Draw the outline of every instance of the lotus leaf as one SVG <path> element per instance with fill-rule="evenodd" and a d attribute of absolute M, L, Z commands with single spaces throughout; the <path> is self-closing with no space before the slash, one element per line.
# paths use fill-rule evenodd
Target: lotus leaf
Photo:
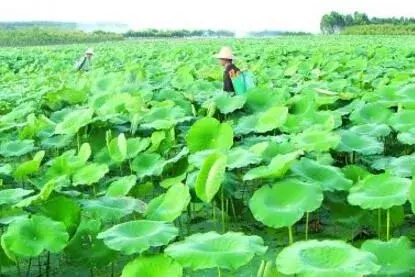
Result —
<path fill-rule="evenodd" d="M 228 94 L 222 94 L 218 96 L 214 99 L 216 106 L 219 108 L 220 112 L 224 114 L 228 114 L 233 112 L 236 110 L 241 109 L 244 105 L 247 99 L 243 96 L 232 96 Z"/>
<path fill-rule="evenodd" d="M 149 112 L 144 115 L 143 120 L 143 124 L 141 124 L 141 128 L 162 130 L 171 128 L 177 124 L 191 119 L 192 118 L 186 117 L 185 111 L 181 108 L 177 106 L 173 107 L 169 105 L 164 105 L 166 106 L 153 107 Z"/>
<path fill-rule="evenodd" d="M 167 256 L 163 255 L 157 255 L 155 256 L 145 256 L 137 258 L 126 265 L 123 270 L 121 277 L 134 277 L 138 276 L 155 277 L 167 276 L 172 277 L 183 277 L 183 270 L 180 264 L 179 264 L 171 258 Z"/>
<path fill-rule="evenodd" d="M 330 277 L 334 276 L 351 277 L 358 277 L 373 274 L 379 271 L 380 267 L 377 263 L 377 259 L 373 254 L 356 248 L 342 241 L 322 240 L 324 241 L 311 240 L 307 241 L 297 242 L 292 245 L 285 248 L 278 254 L 276 261 L 277 268 L 282 273 L 288 275 L 298 274 L 303 277 Z"/>
<path fill-rule="evenodd" d="M 108 147 L 108 151 L 111 158 L 114 162 L 119 163 L 123 162 L 127 157 L 127 141 L 124 134 L 120 134 L 117 138 L 115 138 L 109 143 Z"/>
<path fill-rule="evenodd" d="M 172 257 L 184 267 L 189 267 L 195 270 L 210 268 L 217 268 L 215 267 L 230 269 L 234 270 L 250 262 L 255 255 L 261 255 L 265 253 L 267 248 L 264 244 L 263 239 L 257 236 L 247 236 L 242 233 L 229 232 L 222 235 L 215 232 L 202 233 L 196 234 L 186 237 L 184 241 L 175 243 L 166 248 L 165 253 Z"/>
<path fill-rule="evenodd" d="M 235 132 L 238 134 L 247 134 L 252 132 L 261 133 L 265 133 L 271 131 L 280 127 L 286 122 L 288 113 L 288 107 L 277 107 L 270 108 L 270 109 L 264 112 L 251 115 L 240 118 L 236 127 L 235 128 Z"/>
<path fill-rule="evenodd" d="M 209 149 L 229 150 L 233 144 L 233 132 L 232 128 L 229 124 L 225 123 L 221 123 L 213 118 L 204 118 L 195 122 L 190 129 L 188 133 L 186 138 L 188 147 L 191 153 Z"/>
<path fill-rule="evenodd" d="M 402 110 L 397 113 L 393 114 L 389 119 L 389 125 L 395 130 L 401 132 L 407 132 L 415 128 L 415 121 L 413 120 L 415 117 L 415 110 Z"/>
<path fill-rule="evenodd" d="M 22 156 L 31 152 L 35 150 L 34 141 L 32 140 L 17 140 L 15 141 L 9 141 L 5 142 L 0 145 L 0 155 L 4 156 L 5 157 L 15 157 Z"/>
<path fill-rule="evenodd" d="M 278 155 L 273 158 L 268 166 L 262 166 L 249 170 L 243 177 L 244 181 L 257 179 L 264 178 L 283 178 L 286 173 L 298 157 L 304 153 L 301 151 L 296 151 L 288 154 Z"/>
<path fill-rule="evenodd" d="M 203 202 L 209 203 L 213 198 L 219 190 L 224 177 L 225 172 L 226 168 L 227 160 L 227 156 L 218 152 L 214 152 L 208 156 L 204 161 L 196 180 L 195 187 L 196 194 Z"/>
<path fill-rule="evenodd" d="M 387 174 L 381 174 L 379 175 L 373 175 L 367 177 L 351 188 L 348 198 L 348 202 L 353 205 L 359 206 L 365 209 L 388 209 L 394 206 L 399 206 L 404 204 L 408 199 L 408 195 L 411 183 L 409 179 L 397 177 Z"/>
<path fill-rule="evenodd" d="M 323 194 L 320 188 L 315 185 L 305 183 L 295 179 L 287 179 L 276 183 L 271 186 L 266 185 L 257 190 L 249 201 L 249 207 L 255 218 L 257 220 L 270 227 L 277 228 L 292 226 L 303 217 L 304 213 L 313 211 L 321 206 L 323 199 Z"/>
<path fill-rule="evenodd" d="M 33 190 L 27 190 L 19 188 L 15 188 L 17 189 L 4 189 L 0 190 L 0 205 L 9 205 L 14 204 L 18 202 L 24 198 L 24 197 L 29 195 L 29 194 L 33 193 Z"/>
<path fill-rule="evenodd" d="M 137 253 L 142 253 L 152 247 L 162 246 L 167 244 L 178 235 L 178 229 L 171 224 L 158 221 L 142 220 L 131 221 L 116 225 L 105 231 L 98 234 L 97 238 L 102 239 L 107 246 L 112 249 L 121 252 L 126 255 L 129 255 Z"/>
<path fill-rule="evenodd" d="M 350 116 L 351 121 L 352 121 L 357 124 L 379 124 L 386 123 L 389 118 L 392 114 L 392 111 L 390 110 L 386 107 L 381 104 L 377 103 L 369 103 L 363 106 L 362 106 L 354 111 Z"/>
<path fill-rule="evenodd" d="M 389 126 L 385 124 L 363 124 L 365 125 L 361 125 L 353 126 L 350 130 L 350 131 L 360 135 L 367 136 L 375 137 L 379 138 L 380 137 L 384 137 L 388 136 L 391 132 L 391 130 Z"/>
<path fill-rule="evenodd" d="M 186 209 L 190 202 L 191 197 L 189 192 L 189 188 L 183 184 L 179 183 L 170 187 L 166 193 L 162 194 L 155 198 L 151 200 L 146 209 L 145 217 L 150 220 L 172 222 L 181 215 L 182 211 Z"/>
<path fill-rule="evenodd" d="M 411 247 L 411 241 L 406 237 L 402 237 L 398 238 L 394 238 L 386 242 L 378 240 L 367 240 L 362 244 L 361 249 L 372 253 L 377 257 L 379 265 L 381 265 L 381 269 L 377 272 L 376 276 L 407 276 L 415 271 L 415 251 Z"/>
<path fill-rule="evenodd" d="M 128 159 L 132 159 L 136 157 L 138 154 L 142 152 L 148 148 L 151 142 L 152 141 L 148 138 L 131 138 L 127 139 L 127 157 Z"/>
<path fill-rule="evenodd" d="M 94 163 L 91 163 L 83 167 L 76 172 L 73 177 L 73 184 L 74 186 L 81 185 L 92 185 L 92 184 L 97 182 L 101 179 L 108 173 L 109 169 L 107 165 Z"/>
<path fill-rule="evenodd" d="M 137 173 L 137 178 L 142 178 L 148 176 L 157 176 L 161 175 L 162 172 L 165 164 L 165 161 L 159 154 L 155 153 L 142 153 L 138 155 L 137 155 L 135 159 L 133 161 L 131 165 L 132 170 Z"/>
<path fill-rule="evenodd" d="M 129 175 L 131 176 L 120 177 L 111 183 L 107 191 L 106 195 L 111 197 L 115 197 L 126 196 L 136 183 L 137 178 L 133 175 Z"/>
<path fill-rule="evenodd" d="M 94 218 L 112 222 L 132 213 L 136 212 L 143 213 L 145 208 L 144 209 L 144 204 L 140 201 L 130 197 L 119 197 L 115 198 L 109 196 L 91 200 L 82 200 L 81 203 L 85 211 L 89 213 Z"/>
<path fill-rule="evenodd" d="M 63 223 L 54 221 L 44 216 L 33 215 L 31 218 L 24 218 L 13 222 L 1 238 L 1 243 L 4 249 L 19 256 L 30 257 L 35 257 L 40 255 L 45 250 L 56 253 L 62 250 L 67 244 L 69 236 Z"/>
<path fill-rule="evenodd" d="M 410 145 L 414 145 L 415 143 L 415 128 L 411 129 L 406 132 L 400 133 L 397 135 L 398 142 L 399 141 L 404 144 Z"/>
<path fill-rule="evenodd" d="M 68 135 L 73 135 L 77 133 L 79 129 L 89 124 L 92 118 L 94 112 L 90 109 L 78 109 L 80 110 L 75 110 L 71 111 L 65 115 L 61 122 L 58 123 L 55 128 L 55 134 Z"/>
<path fill-rule="evenodd" d="M 365 155 L 370 155 L 382 153 L 384 150 L 384 145 L 375 138 L 373 137 L 360 135 L 351 131 L 346 130 L 344 131 L 340 131 L 341 141 L 339 145 L 336 150 L 342 152 L 346 152 L 350 153 L 355 152 Z"/>
<path fill-rule="evenodd" d="M 227 166 L 229 169 L 242 168 L 253 164 L 257 164 L 261 162 L 261 160 L 262 160 L 260 156 L 255 154 L 254 152 L 249 150 L 242 147 L 237 147 L 231 149 L 228 154 L 228 162 Z"/>
<path fill-rule="evenodd" d="M 29 161 L 23 163 L 19 165 L 16 169 L 13 174 L 16 180 L 21 181 L 22 181 L 29 175 L 34 173 L 38 171 L 41 163 L 45 154 L 45 151 L 38 151 L 40 152 L 36 153 L 33 159 Z"/>
<path fill-rule="evenodd" d="M 353 184 L 353 182 L 345 177 L 339 168 L 327 165 L 324 165 L 312 160 L 304 158 L 292 165 L 291 171 L 297 176 L 304 178 L 308 182 L 315 182 L 322 190 L 326 191 L 330 191 L 349 190 Z"/>
<path fill-rule="evenodd" d="M 332 132 L 327 131 L 313 130 L 307 130 L 297 135 L 292 138 L 292 142 L 297 149 L 301 149 L 307 152 L 317 151 L 320 152 L 325 152 L 337 147 L 340 142 L 340 136 Z"/>

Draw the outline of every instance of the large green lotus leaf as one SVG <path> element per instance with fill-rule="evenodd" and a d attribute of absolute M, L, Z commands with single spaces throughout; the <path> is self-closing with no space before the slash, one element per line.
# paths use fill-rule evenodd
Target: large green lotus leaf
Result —
<path fill-rule="evenodd" d="M 138 178 L 134 175 L 129 175 L 131 176 L 126 176 L 117 178 L 115 181 L 111 182 L 111 183 L 107 190 L 106 195 L 111 197 L 115 197 L 126 196 L 129 192 L 135 185 Z"/>
<path fill-rule="evenodd" d="M 141 220 L 136 221 L 131 221 L 116 225 L 105 231 L 98 234 L 97 238 L 104 240 L 104 243 L 110 248 L 114 250 L 119 251 L 126 255 L 129 255 L 137 253 L 141 253 L 147 250 L 151 247 L 155 247 L 162 246 L 167 244 L 178 235 L 178 229 L 171 224 L 159 221 Z"/>
<path fill-rule="evenodd" d="M 392 111 L 390 110 L 386 107 L 378 103 L 369 103 L 354 111 L 350 116 L 351 121 L 357 124 L 381 124 L 387 122 L 387 121 L 392 114 Z"/>
<path fill-rule="evenodd" d="M 162 105 L 157 107 L 154 107 L 148 112 L 143 116 L 143 124 L 141 124 L 141 127 L 147 129 L 155 129 L 160 130 L 169 129 L 175 126 L 176 124 L 187 121 L 191 119 L 190 117 L 186 117 L 185 111 L 181 108 L 177 106 L 166 105 Z"/>
<path fill-rule="evenodd" d="M 274 157 L 271 161 L 269 165 L 265 166 L 261 166 L 250 170 L 244 175 L 243 180 L 245 181 L 264 178 L 264 179 L 271 178 L 282 178 L 290 168 L 295 161 L 299 156 L 303 154 L 303 151 L 297 151 L 286 154 L 278 155 Z"/>
<path fill-rule="evenodd" d="M 50 198 L 46 201 L 35 207 L 38 210 L 43 214 L 53 220 L 61 222 L 65 224 L 67 230 L 70 235 L 74 234 L 80 222 L 81 216 L 81 209 L 79 205 L 76 201 L 71 198 L 64 196 L 58 196 Z"/>
<path fill-rule="evenodd" d="M 16 203 L 23 199 L 24 197 L 29 195 L 29 194 L 33 193 L 33 190 L 27 190 L 19 188 L 15 188 L 17 189 L 4 189 L 0 190 L 0 205 L 11 205 Z"/>
<path fill-rule="evenodd" d="M 70 145 L 70 144 L 73 140 L 73 136 L 71 135 L 55 135 L 55 136 L 44 138 L 46 139 L 42 139 L 41 144 L 42 148 L 45 149 L 59 149 L 64 148 Z"/>
<path fill-rule="evenodd" d="M 116 138 L 112 139 L 109 143 L 108 148 L 108 152 L 111 158 L 114 162 L 119 163 L 123 162 L 127 157 L 127 141 L 124 134 L 122 133 Z"/>
<path fill-rule="evenodd" d="M 211 154 L 216 152 L 217 151 L 213 150 L 208 149 L 210 150 L 205 150 L 197 152 L 193 154 L 189 155 L 188 160 L 189 164 L 197 168 L 201 168 L 202 167 L 205 160 Z"/>
<path fill-rule="evenodd" d="M 87 266 L 104 267 L 111 263 L 116 257 L 117 252 L 110 249 L 105 245 L 103 241 L 96 238 L 96 235 L 101 231 L 102 225 L 100 221 L 84 217 L 81 222 L 75 234 L 63 251 L 65 256 L 71 264 L 84 267 Z"/>
<path fill-rule="evenodd" d="M 155 152 L 159 149 L 160 145 L 166 138 L 166 132 L 164 131 L 156 131 L 158 132 L 153 132 L 151 135 L 151 147 L 146 151 L 150 153 Z"/>
<path fill-rule="evenodd" d="M 268 109 L 276 106 L 281 104 L 284 100 L 284 93 L 280 92 L 276 93 L 277 92 L 269 90 L 265 90 L 262 88 L 254 88 L 245 94 L 246 98 L 247 98 L 245 106 L 249 111 L 254 112 L 262 112 Z"/>
<path fill-rule="evenodd" d="M 180 216 L 183 210 L 185 210 L 190 202 L 191 198 L 189 190 L 190 188 L 180 183 L 170 187 L 166 193 L 162 194 L 155 198 L 150 201 L 147 207 L 145 215 L 146 219 L 160 221 L 173 222 L 176 218 Z"/>
<path fill-rule="evenodd" d="M 411 145 L 415 145 L 415 128 L 414 128 L 405 132 L 399 133 L 397 136 L 398 141 L 404 144 Z"/>
<path fill-rule="evenodd" d="M 304 178 L 308 182 L 314 182 L 321 187 L 322 191 L 334 191 L 349 190 L 353 184 L 353 182 L 345 177 L 339 168 L 327 165 L 320 164 L 320 163 L 307 158 L 303 158 L 292 166 L 291 171 L 297 176 Z"/>
<path fill-rule="evenodd" d="M 165 165 L 165 161 L 159 154 L 155 153 L 142 153 L 136 156 L 136 157 L 131 164 L 131 169 L 135 172 L 137 173 L 137 178 L 142 178 L 148 176 L 157 176 L 161 175 L 162 172 Z"/>
<path fill-rule="evenodd" d="M 138 200 L 131 197 L 118 197 L 116 198 L 107 196 L 96 199 L 88 200 L 82 200 L 81 203 L 85 211 L 90 214 L 92 218 L 99 219 L 105 222 L 109 221 L 110 222 L 116 221 L 123 217 L 136 212 L 140 213 L 144 213 L 145 208 L 145 204 Z"/>
<path fill-rule="evenodd" d="M 225 123 L 221 123 L 217 120 L 213 118 L 202 118 L 194 123 L 190 129 L 187 135 L 186 139 L 188 147 L 191 153 L 209 149 L 228 150 L 232 147 L 233 143 L 233 132 L 232 128 L 229 124 Z"/>
<path fill-rule="evenodd" d="M 0 147 L 0 155 L 4 156 L 5 157 L 17 157 L 22 156 L 31 152 L 35 150 L 34 141 L 32 140 L 11 140 L 13 141 L 8 141 L 1 144 Z"/>
<path fill-rule="evenodd" d="M 276 265 L 278 270 L 282 273 L 288 275 L 298 274 L 298 276 L 307 277 L 332 277 L 336 276 L 347 277 L 359 277 L 374 274 L 380 269 L 376 258 L 373 254 L 356 248 L 342 241 L 322 240 L 324 241 L 311 240 L 305 241 L 297 242 L 283 249 L 278 255 L 276 259 Z"/>
<path fill-rule="evenodd" d="M 90 109 L 78 109 L 80 110 L 75 110 L 71 111 L 64 116 L 62 121 L 57 124 L 55 128 L 55 134 L 68 135 L 73 135 L 77 133 L 79 129 L 89 124 L 90 123 L 94 112 Z"/>
<path fill-rule="evenodd" d="M 165 255 L 157 255 L 155 256 L 144 256 L 137 258 L 126 265 L 123 269 L 121 277 L 135 277 L 139 276 L 152 277 L 160 277 L 164 276 L 173 277 L 183 277 L 183 269 L 180 264 L 171 258 Z"/>
<path fill-rule="evenodd" d="M 5 163 L 7 164 L 0 164 L 0 175 L 3 175 L 10 176 L 13 170 L 13 166 L 11 164 Z"/>
<path fill-rule="evenodd" d="M 255 255 L 262 255 L 266 252 L 267 248 L 264 244 L 263 239 L 258 236 L 247 236 L 242 233 L 228 232 L 221 235 L 215 232 L 209 232 L 196 234 L 186 237 L 184 241 L 175 243 L 166 248 L 165 253 L 172 257 L 184 267 L 189 267 L 195 270 L 210 268 L 223 268 L 235 270 L 244 265 L 250 262 Z"/>
<path fill-rule="evenodd" d="M 228 154 L 228 161 L 227 166 L 229 169 L 242 168 L 251 165 L 260 163 L 262 159 L 261 159 L 260 155 L 257 155 L 253 152 L 249 150 L 242 147 L 237 147 L 231 149 Z"/>
<path fill-rule="evenodd" d="M 378 258 L 378 263 L 381 267 L 380 271 L 377 272 L 376 276 L 408 276 L 415 271 L 415 251 L 411 247 L 411 241 L 406 237 L 401 237 L 399 238 L 394 238 L 389 241 L 373 240 L 368 240 L 363 243 L 361 247 L 364 250 L 374 254 Z"/>
<path fill-rule="evenodd" d="M 389 86 L 382 87 L 376 90 L 375 93 L 372 94 L 368 93 L 362 96 L 374 103 L 378 103 L 387 107 L 397 106 L 398 104 L 401 100 L 401 96 L 399 96 L 397 92 L 398 92 L 399 88 L 393 85 L 389 85 Z"/>
<path fill-rule="evenodd" d="M 204 161 L 202 166 L 197 176 L 195 187 L 197 197 L 208 204 L 213 198 L 219 190 L 224 177 L 227 161 L 227 156 L 223 154 L 218 152 L 214 152 L 207 157 Z"/>
<path fill-rule="evenodd" d="M 289 114 L 286 123 L 281 128 L 282 131 L 289 133 L 298 133 L 303 131 L 312 127 L 330 131 L 342 125 L 342 120 L 340 114 L 336 112 L 330 111 L 315 111 L 311 110 L 305 114 L 299 114 L 301 115 L 293 114 Z"/>
<path fill-rule="evenodd" d="M 238 134 L 248 134 L 253 132 L 258 133 L 265 133 L 273 130 L 282 126 L 286 122 L 288 113 L 288 107 L 280 107 L 276 106 L 278 107 L 273 107 L 264 112 L 258 113 L 240 118 L 236 127 L 235 128 L 235 132 Z"/>
<path fill-rule="evenodd" d="M 415 117 L 415 110 L 402 110 L 397 113 L 393 114 L 389 119 L 388 125 L 389 124 L 395 130 L 401 132 L 407 132 L 415 128 L 415 121 L 413 120 Z"/>
<path fill-rule="evenodd" d="M 415 162 L 415 155 L 408 155 L 406 156 L 401 156 L 398 158 L 392 158 L 384 160 L 385 162 L 384 167 L 380 168 L 383 169 L 393 175 L 395 175 L 401 177 L 411 177 L 412 175 L 412 171 L 414 167 L 413 165 Z"/>
<path fill-rule="evenodd" d="M 185 180 L 186 176 L 187 176 L 187 172 L 185 172 L 182 174 L 174 177 L 163 179 L 160 184 L 161 187 L 167 189 L 171 187 L 176 184 L 180 183 Z"/>
<path fill-rule="evenodd" d="M 127 140 L 127 157 L 128 159 L 132 159 L 136 157 L 137 155 L 145 150 L 150 146 L 151 140 L 148 138 L 130 138 L 128 139 Z"/>
<path fill-rule="evenodd" d="M 214 99 L 216 105 L 219 109 L 221 113 L 226 114 L 232 113 L 236 110 L 241 109 L 244 105 L 246 101 L 246 97 L 242 96 L 231 96 L 230 94 L 224 93 L 226 94 L 221 94 Z"/>
<path fill-rule="evenodd" d="M 316 185 L 305 183 L 295 179 L 287 179 L 276 183 L 271 186 L 265 185 L 256 191 L 249 202 L 249 207 L 255 218 L 257 220 L 270 227 L 277 228 L 285 227 L 293 225 L 302 218 L 305 212 L 311 212 L 317 209 L 321 206 L 323 199 L 323 194 L 321 189 Z"/>
<path fill-rule="evenodd" d="M 336 150 L 341 152 L 345 152 L 349 153 L 356 152 L 365 155 L 371 155 L 383 153 L 384 149 L 383 143 L 378 141 L 375 137 L 366 136 L 358 134 L 348 130 L 344 130 L 339 132 L 341 136 L 341 141 Z"/>
<path fill-rule="evenodd" d="M 14 178 L 18 181 L 22 182 L 23 180 L 27 178 L 27 176 L 34 173 L 38 171 L 45 154 L 45 151 L 38 151 L 40 152 L 36 153 L 33 159 L 29 161 L 20 164 L 16 169 L 13 174 Z"/>
<path fill-rule="evenodd" d="M 269 109 L 260 115 L 258 119 L 257 124 L 255 127 L 255 131 L 259 133 L 264 133 L 275 129 L 280 127 L 286 122 L 288 114 L 288 108 L 286 107 L 280 107 L 276 106 L 278 107 L 273 107 Z"/>
<path fill-rule="evenodd" d="M 109 171 L 109 170 L 108 166 L 104 164 L 90 163 L 76 171 L 74 175 L 73 176 L 73 184 L 74 186 L 81 185 L 91 185 L 97 182 L 105 176 Z"/>
<path fill-rule="evenodd" d="M 353 126 L 350 130 L 350 131 L 360 135 L 367 136 L 378 137 L 376 138 L 384 137 L 388 136 L 391 132 L 391 130 L 389 126 L 385 124 L 363 124 L 365 125 L 361 125 Z"/>
<path fill-rule="evenodd" d="M 356 183 L 363 179 L 370 174 L 364 167 L 357 165 L 349 165 L 341 169 L 347 179 L 349 179 L 353 181 L 353 183 Z"/>
<path fill-rule="evenodd" d="M 399 103 L 402 107 L 410 109 L 414 109 L 415 107 L 415 85 L 411 84 L 409 84 L 405 86 L 398 90 L 396 94 L 398 95 L 399 99 Z"/>
<path fill-rule="evenodd" d="M 35 257 L 40 255 L 45 250 L 55 253 L 60 252 L 67 244 L 69 236 L 63 223 L 54 221 L 44 216 L 33 215 L 31 218 L 27 218 L 21 219 L 10 224 L 6 232 L 1 239 L 1 243 L 4 249 L 19 256 L 28 257 Z"/>
<path fill-rule="evenodd" d="M 340 136 L 337 134 L 329 131 L 319 130 L 314 130 L 310 129 L 312 130 L 307 130 L 297 135 L 292 138 L 292 142 L 297 149 L 301 149 L 307 152 L 317 151 L 318 152 L 325 152 L 337 147 L 340 142 Z"/>
<path fill-rule="evenodd" d="M 361 181 L 350 189 L 348 201 L 351 205 L 359 206 L 365 209 L 388 209 L 394 206 L 399 206 L 404 204 L 408 199 L 408 195 L 411 183 L 409 179 L 393 176 L 385 173 L 386 174 L 374 175 L 370 176 Z"/>

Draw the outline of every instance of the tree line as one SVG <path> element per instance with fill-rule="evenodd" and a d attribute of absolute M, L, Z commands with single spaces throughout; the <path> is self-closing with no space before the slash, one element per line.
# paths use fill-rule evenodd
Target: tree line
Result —
<path fill-rule="evenodd" d="M 323 15 L 321 19 L 320 25 L 320 29 L 323 34 L 327 34 L 340 33 L 345 29 L 354 26 L 379 25 L 399 25 L 404 26 L 408 25 L 415 24 L 415 18 L 401 17 L 396 17 L 384 18 L 374 17 L 370 18 L 366 13 L 355 12 L 352 14 L 341 14 L 333 10 L 331 13 Z M 377 28 L 381 30 L 382 28 L 375 27 L 371 27 L 372 30 Z M 359 29 L 355 27 L 354 30 Z M 400 27 L 394 28 L 399 29 Z"/>
<path fill-rule="evenodd" d="M 235 33 L 230 31 L 224 30 L 188 30 L 184 29 L 180 30 L 170 30 L 150 29 L 141 30 L 135 31 L 131 30 L 123 34 L 124 37 L 129 38 L 174 38 L 195 37 L 234 37 Z"/>

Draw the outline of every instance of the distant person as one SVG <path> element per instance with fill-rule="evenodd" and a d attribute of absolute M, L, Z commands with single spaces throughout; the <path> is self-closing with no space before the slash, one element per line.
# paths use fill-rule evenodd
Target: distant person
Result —
<path fill-rule="evenodd" d="M 220 63 L 224 68 L 223 82 L 224 82 L 223 90 L 226 92 L 235 92 L 235 89 L 233 84 L 232 79 L 233 78 L 237 77 L 239 72 L 240 72 L 239 68 L 234 65 L 233 63 L 234 57 L 232 53 L 232 49 L 229 47 L 223 47 L 219 52 L 219 53 L 213 56 L 218 59 L 219 59 Z"/>
<path fill-rule="evenodd" d="M 85 53 L 85 55 L 77 62 L 75 66 L 77 71 L 84 71 L 86 72 L 91 70 L 91 61 L 94 54 L 94 52 L 92 48 L 89 48 Z"/>

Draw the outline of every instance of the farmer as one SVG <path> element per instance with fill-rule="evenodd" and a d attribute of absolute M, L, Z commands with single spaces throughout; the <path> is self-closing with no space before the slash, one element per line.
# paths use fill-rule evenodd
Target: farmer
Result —
<path fill-rule="evenodd" d="M 232 78 L 237 76 L 237 75 L 240 71 L 233 63 L 234 57 L 232 53 L 232 49 L 229 47 L 223 47 L 219 52 L 219 53 L 213 56 L 218 59 L 219 59 L 220 64 L 224 67 L 224 73 L 223 77 L 224 85 L 223 90 L 227 92 L 235 92 L 235 90 L 232 82 Z"/>
<path fill-rule="evenodd" d="M 92 48 L 88 48 L 83 57 L 77 62 L 75 66 L 77 71 L 84 71 L 86 72 L 90 70 L 91 68 L 91 61 L 94 54 L 94 53 Z"/>

